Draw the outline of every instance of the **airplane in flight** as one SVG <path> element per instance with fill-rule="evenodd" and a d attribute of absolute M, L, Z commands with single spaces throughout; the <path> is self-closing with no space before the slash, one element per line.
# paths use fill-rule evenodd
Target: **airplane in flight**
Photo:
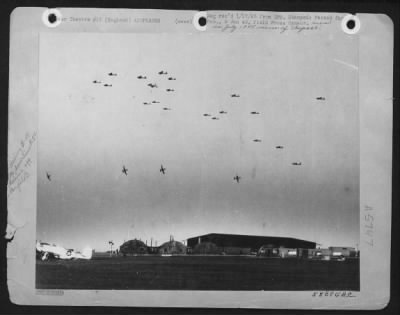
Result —
<path fill-rule="evenodd" d="M 173 77 L 169 77 L 168 80 L 175 80 L 177 79 Z"/>
<path fill-rule="evenodd" d="M 227 112 L 223 110 L 219 111 L 220 114 L 227 114 Z"/>
<path fill-rule="evenodd" d="M 250 113 L 250 114 L 257 115 L 261 114 L 259 113 L 261 112 L 253 111 L 251 112 Z"/>
<path fill-rule="evenodd" d="M 168 92 L 172 92 L 176 90 L 172 89 L 169 88 L 165 90 Z"/>
<path fill-rule="evenodd" d="M 237 181 L 238 184 L 239 182 L 241 178 L 241 177 L 237 175 L 233 178 L 236 182 Z"/>
<path fill-rule="evenodd" d="M 301 162 L 293 162 L 292 165 L 299 166 L 303 165 L 302 164 Z"/>
<path fill-rule="evenodd" d="M 240 95 L 236 94 L 231 94 L 231 97 L 240 97 Z"/>
<path fill-rule="evenodd" d="M 212 116 L 211 115 L 207 113 L 206 113 L 204 114 L 203 115 L 203 116 L 208 117 Z"/>
<path fill-rule="evenodd" d="M 219 118 L 217 117 L 212 117 L 213 120 L 219 120 Z"/>
<path fill-rule="evenodd" d="M 123 165 L 123 167 L 122 172 L 127 176 L 128 169 L 124 166 L 126 165 Z"/>
<path fill-rule="evenodd" d="M 281 146 L 277 146 L 274 148 L 279 149 L 283 149 L 285 147 Z"/>
<path fill-rule="evenodd" d="M 163 110 L 171 110 L 171 108 L 165 107 L 164 106 Z"/>
<path fill-rule="evenodd" d="M 261 142 L 263 140 L 259 139 L 255 139 L 252 141 L 257 142 Z"/>
<path fill-rule="evenodd" d="M 147 79 L 147 77 L 145 76 L 140 75 L 136 77 L 138 78 L 136 79 Z"/>
<path fill-rule="evenodd" d="M 72 249 L 67 249 L 57 245 L 41 242 L 36 242 L 36 249 L 37 257 L 43 261 L 46 261 L 50 259 L 58 259 L 67 260 L 78 259 L 82 259 L 91 260 L 93 251 L 91 248 L 87 247 L 80 252 L 78 252 Z"/>
<path fill-rule="evenodd" d="M 158 101 L 152 101 L 153 104 L 157 104 L 161 102 Z"/>
<path fill-rule="evenodd" d="M 96 80 L 94 80 L 93 83 L 96 84 L 100 84 L 103 82 Z"/>
<path fill-rule="evenodd" d="M 47 178 L 50 182 L 51 180 L 51 176 L 47 171 L 46 173 Z"/>
<path fill-rule="evenodd" d="M 112 87 L 112 84 L 104 84 L 105 87 Z"/>
<path fill-rule="evenodd" d="M 114 73 L 111 72 L 107 74 L 110 76 L 117 76 L 117 74 L 115 73 Z"/>
<path fill-rule="evenodd" d="M 168 74 L 168 72 L 161 70 L 163 71 L 158 72 L 159 75 L 164 75 Z"/>
<path fill-rule="evenodd" d="M 165 169 L 161 163 L 161 165 L 160 172 L 164 174 L 165 176 L 166 167 Z"/>
<path fill-rule="evenodd" d="M 320 100 L 325 100 L 325 97 L 318 97 L 315 99 Z"/>
<path fill-rule="evenodd" d="M 143 105 L 149 105 L 151 104 L 147 102 L 143 102 Z"/>
<path fill-rule="evenodd" d="M 158 88 L 158 86 L 156 84 L 150 83 L 147 85 L 152 88 Z"/>

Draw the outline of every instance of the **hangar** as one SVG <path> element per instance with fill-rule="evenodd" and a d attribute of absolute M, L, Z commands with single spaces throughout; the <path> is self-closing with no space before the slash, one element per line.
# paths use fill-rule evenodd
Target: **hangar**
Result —
<path fill-rule="evenodd" d="M 210 243 L 214 244 L 224 252 L 228 254 L 247 254 L 252 252 L 256 252 L 262 247 L 276 248 L 311 249 L 316 249 L 316 243 L 314 242 L 288 237 L 264 236 L 230 234 L 210 233 L 212 234 L 209 234 L 198 236 L 187 239 L 187 244 L 189 248 L 194 249 L 199 247 L 199 244 L 206 243 Z"/>

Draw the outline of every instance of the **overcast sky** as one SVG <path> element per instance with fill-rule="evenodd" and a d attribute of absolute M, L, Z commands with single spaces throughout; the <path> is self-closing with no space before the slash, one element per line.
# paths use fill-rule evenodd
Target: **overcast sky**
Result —
<path fill-rule="evenodd" d="M 359 239 L 359 136 L 357 86 L 357 70 L 335 60 L 358 65 L 355 39 L 344 34 L 323 38 L 317 35 L 267 33 L 261 38 L 253 35 L 227 34 L 75 34 L 40 34 L 40 77 L 38 145 L 38 208 L 37 239 L 78 249 L 88 245 L 100 251 L 108 248 L 108 241 L 112 240 L 118 246 L 129 237 L 161 243 L 167 241 L 172 233 L 176 241 L 207 233 L 223 233 L 294 237 L 320 243 L 324 246 L 356 246 Z M 167 169 L 165 175 L 159 171 L 161 164 Z M 124 164 L 128 170 L 128 176 L 121 172 Z M 156 83 L 158 88 L 150 88 L 147 83 Z M 237 175 L 241 177 L 239 184 L 232 178 Z M 158 75 L 161 70 L 167 71 L 169 75 Z M 145 80 L 137 79 L 138 75 L 147 76 Z M 294 166 L 292 162 L 301 162 L 301 166 Z M 118 76 L 108 76 L 109 71 Z M 93 84 L 94 79 L 103 84 Z"/>

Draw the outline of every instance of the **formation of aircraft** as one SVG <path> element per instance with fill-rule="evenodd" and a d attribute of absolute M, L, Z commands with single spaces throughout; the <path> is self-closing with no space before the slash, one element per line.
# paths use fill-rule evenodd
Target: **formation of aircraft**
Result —
<path fill-rule="evenodd" d="M 82 250 L 82 252 L 78 252 L 73 249 L 67 249 L 58 245 L 41 242 L 36 242 L 36 250 L 38 258 L 42 260 L 42 261 L 46 261 L 50 259 L 60 259 L 65 260 L 80 259 L 84 259 L 88 260 L 92 258 L 93 250 L 88 247 Z"/>
<path fill-rule="evenodd" d="M 123 165 L 122 173 L 123 173 L 127 176 L 128 169 L 124 166 L 126 165 Z"/>

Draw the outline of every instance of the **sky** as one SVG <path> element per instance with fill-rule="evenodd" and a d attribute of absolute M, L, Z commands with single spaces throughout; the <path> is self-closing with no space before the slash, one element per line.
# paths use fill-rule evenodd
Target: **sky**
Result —
<path fill-rule="evenodd" d="M 357 84 L 357 70 L 335 60 L 358 65 L 356 39 L 340 34 L 330 36 L 271 33 L 263 35 L 232 33 L 119 34 L 49 33 L 40 35 L 37 232 L 37 239 L 76 249 L 90 246 L 98 251 L 108 250 L 110 239 L 118 247 L 127 239 L 135 238 L 160 245 L 172 236 L 178 241 L 208 233 L 222 233 L 293 237 L 316 242 L 322 246 L 357 246 L 359 239 L 359 134 Z M 161 164 L 167 169 L 164 175 L 160 171 Z M 128 169 L 127 176 L 122 171 L 123 165 Z M 234 180 L 235 175 L 241 176 L 239 183 Z M 157 88 L 148 87 L 148 83 L 155 83 Z"/>

